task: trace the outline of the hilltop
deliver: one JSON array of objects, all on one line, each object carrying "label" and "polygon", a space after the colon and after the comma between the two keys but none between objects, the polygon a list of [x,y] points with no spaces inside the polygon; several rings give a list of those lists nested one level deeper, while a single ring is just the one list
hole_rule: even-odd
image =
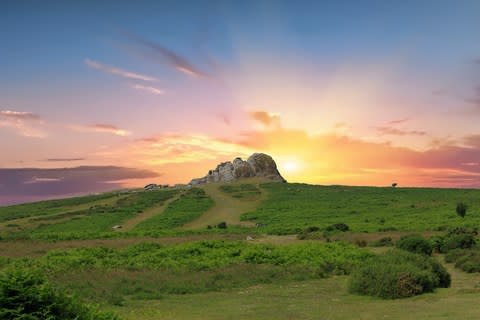
[{"label": "hilltop", "polygon": [[263,178],[274,181],[287,182],[281,175],[273,158],[267,154],[261,153],[254,153],[245,161],[238,157],[232,161],[220,163],[215,169],[209,170],[208,174],[204,177],[191,180],[190,185],[200,185],[210,183],[225,183],[253,177]]}]

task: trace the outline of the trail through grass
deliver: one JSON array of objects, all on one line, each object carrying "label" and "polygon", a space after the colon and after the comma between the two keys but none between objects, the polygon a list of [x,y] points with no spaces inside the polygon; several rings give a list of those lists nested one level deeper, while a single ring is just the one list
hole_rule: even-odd
[{"label": "trail through grass", "polygon": [[[218,184],[209,184],[202,187],[210,198],[212,198],[214,202],[214,206],[197,219],[183,226],[184,229],[194,229],[205,228],[209,225],[215,225],[223,221],[227,223],[227,225],[236,225],[252,227],[256,224],[249,221],[241,221],[240,216],[245,213],[255,210],[265,198],[265,193],[256,187],[259,193],[255,192],[252,197],[251,193],[244,194],[240,193],[233,193],[233,195],[243,195],[239,197],[234,197],[230,193],[221,190],[222,185]],[[257,180],[246,180],[243,184],[249,184],[255,186]],[[235,184],[228,184],[229,188],[235,187]]]},{"label": "trail through grass", "polygon": [[183,193],[183,192],[178,195],[165,201],[165,202],[159,205],[154,206],[145,210],[144,212],[139,214],[131,219],[124,222],[121,229],[119,229],[120,232],[124,232],[129,231],[136,227],[137,225],[158,215],[163,213],[164,211],[172,202],[177,200]]}]

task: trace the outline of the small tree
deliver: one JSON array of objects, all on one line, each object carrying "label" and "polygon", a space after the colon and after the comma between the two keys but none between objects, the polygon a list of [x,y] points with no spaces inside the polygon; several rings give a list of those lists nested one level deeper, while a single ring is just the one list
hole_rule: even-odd
[{"label": "small tree", "polygon": [[464,218],[467,212],[468,207],[465,203],[461,202],[459,202],[458,204],[457,202],[456,211],[457,215],[461,217],[462,218]]},{"label": "small tree", "polygon": [[393,182],[391,186],[394,188],[398,185],[395,181],[394,184]]}]

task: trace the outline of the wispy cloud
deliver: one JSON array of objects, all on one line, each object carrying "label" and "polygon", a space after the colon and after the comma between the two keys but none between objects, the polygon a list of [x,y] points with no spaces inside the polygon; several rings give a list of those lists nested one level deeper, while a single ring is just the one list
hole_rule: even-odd
[{"label": "wispy cloud", "polygon": [[10,110],[0,110],[0,127],[4,127],[13,129],[17,134],[27,137],[40,138],[46,137],[46,133],[37,127],[43,123],[43,122],[40,116],[31,112],[18,111]]},{"label": "wispy cloud", "polygon": [[39,120],[40,116],[36,114],[29,112],[18,111],[6,110],[0,110],[0,116],[7,118],[15,119],[20,120]]},{"label": "wispy cloud", "polygon": [[108,124],[104,124],[98,123],[100,124],[94,124],[82,126],[83,125],[73,125],[69,127],[77,131],[87,132],[91,132],[106,133],[113,134],[119,136],[127,136],[131,134],[132,133],[128,131],[120,128],[114,125]]},{"label": "wispy cloud", "polygon": [[207,74],[201,71],[188,60],[172,50],[165,47],[157,43],[152,42],[136,35],[129,33],[124,33],[125,35],[139,45],[142,49],[142,55],[150,57],[157,61],[168,64],[169,65],[178,71],[190,76],[197,77],[207,77]]},{"label": "wispy cloud", "polygon": [[401,118],[403,119],[398,119],[387,122],[388,125],[393,125],[402,124],[410,120],[410,118]]},{"label": "wispy cloud", "polygon": [[382,135],[392,135],[403,136],[410,135],[423,136],[427,135],[427,131],[415,130],[405,130],[397,128],[385,126],[378,126],[380,127],[376,127],[377,132]]},{"label": "wispy cloud", "polygon": [[99,70],[115,75],[125,78],[137,80],[148,81],[157,81],[158,79],[153,77],[129,71],[98,62],[93,60],[87,59],[84,60],[85,64],[89,67],[94,69]]},{"label": "wispy cloud", "polygon": [[38,161],[53,162],[66,162],[83,161],[87,159],[85,158],[47,158],[49,159],[40,160]]},{"label": "wispy cloud", "polygon": [[161,89],[151,86],[147,86],[139,84],[133,84],[131,87],[134,89],[157,95],[161,95],[165,94],[165,91]]},{"label": "wispy cloud", "polygon": [[249,114],[251,118],[267,127],[274,126],[279,126],[280,124],[280,118],[278,114],[271,113],[264,111],[254,111],[249,113]]}]

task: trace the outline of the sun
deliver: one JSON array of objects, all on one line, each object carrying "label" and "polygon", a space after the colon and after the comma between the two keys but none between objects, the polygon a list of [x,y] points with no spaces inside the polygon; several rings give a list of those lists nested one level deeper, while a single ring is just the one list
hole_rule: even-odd
[{"label": "sun", "polygon": [[294,160],[287,160],[289,161],[282,162],[281,165],[282,170],[287,173],[292,173],[296,172],[300,169],[300,165],[298,161]]}]

